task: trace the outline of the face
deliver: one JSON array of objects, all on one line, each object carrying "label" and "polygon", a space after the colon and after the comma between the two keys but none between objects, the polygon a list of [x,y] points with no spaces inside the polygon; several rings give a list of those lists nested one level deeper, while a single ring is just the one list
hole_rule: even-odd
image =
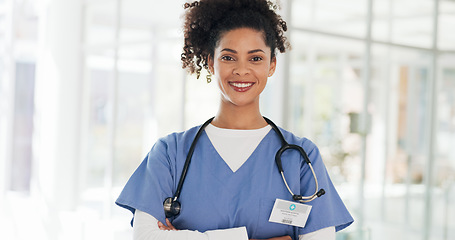
[{"label": "face", "polygon": [[209,72],[217,79],[221,94],[222,104],[239,107],[244,106],[259,105],[259,97],[266,85],[267,79],[274,73],[276,65],[276,59],[271,57],[271,51],[270,47],[266,46],[263,33],[249,28],[239,28],[227,32],[221,35],[219,42],[214,51],[214,56],[208,58]]}]

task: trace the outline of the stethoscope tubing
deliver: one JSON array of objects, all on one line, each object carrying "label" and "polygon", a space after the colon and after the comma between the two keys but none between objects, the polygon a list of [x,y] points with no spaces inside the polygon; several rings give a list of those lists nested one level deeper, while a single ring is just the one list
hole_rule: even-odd
[{"label": "stethoscope tubing", "polygon": [[[324,190],[318,190],[319,186],[318,185],[318,181],[314,169],[308,156],[301,146],[290,144],[287,142],[281,132],[275,124],[268,118],[264,117],[266,121],[275,131],[278,135],[282,142],[282,146],[277,152],[275,158],[276,163],[281,176],[286,187],[293,197],[293,199],[303,203],[307,203],[324,194]],[[315,183],[315,191],[313,195],[307,196],[303,196],[294,194],[290,188],[285,178],[281,160],[281,156],[285,151],[291,149],[299,151],[301,156],[303,156],[304,160],[308,165],[312,173]],[[320,195],[317,193],[321,193]]]},{"label": "stethoscope tubing", "polygon": [[188,153],[186,159],[182,172],[177,188],[177,189],[174,195],[173,200],[175,201],[179,198],[182,187],[188,171],[192,156],[194,152],[197,141],[205,128],[208,124],[210,124],[214,117],[208,119],[199,129],[191,145]]},{"label": "stethoscope tubing", "polygon": [[[293,200],[305,203],[309,202],[322,195],[326,192],[322,189],[318,190],[318,183],[317,178],[315,172],[307,155],[303,148],[297,145],[289,144],[285,139],[283,135],[276,125],[270,120],[264,117],[265,121],[269,124],[279,137],[281,141],[282,145],[280,149],[276,152],[275,158],[276,164],[282,178],[287,189],[292,196]],[[301,156],[303,156],[304,160],[309,166],[313,175],[315,181],[316,189],[315,193],[310,196],[297,195],[293,193],[288,184],[284,175],[284,171],[281,162],[281,156],[283,152],[290,149],[293,149],[299,151]],[[180,214],[181,205],[178,199],[180,195],[190,164],[192,156],[194,152],[197,142],[206,126],[211,123],[214,118],[214,116],[205,122],[198,130],[188,152],[182,171],[176,191],[173,197],[167,197],[163,203],[163,207],[165,212],[166,217],[174,217]]]},{"label": "stethoscope tubing", "polygon": [[[279,129],[269,118],[263,117],[264,119],[272,128],[278,135],[282,143],[282,147],[277,151],[275,158],[276,164],[286,187],[293,197],[293,199],[300,202],[305,203],[309,202],[322,195],[326,192],[322,189],[318,191],[319,186],[315,172],[311,163],[306,153],[303,148],[297,145],[291,144],[287,142]],[[290,149],[294,149],[299,151],[304,160],[308,165],[312,173],[315,183],[315,193],[309,196],[295,195],[290,188],[288,184],[284,175],[284,172],[281,161],[281,156],[283,152]],[[205,122],[198,130],[189,150],[176,191],[173,197],[174,202],[179,198],[183,185],[185,179],[188,171],[192,156],[194,152],[197,141],[202,133],[206,126],[211,123],[214,117],[212,117]]]}]

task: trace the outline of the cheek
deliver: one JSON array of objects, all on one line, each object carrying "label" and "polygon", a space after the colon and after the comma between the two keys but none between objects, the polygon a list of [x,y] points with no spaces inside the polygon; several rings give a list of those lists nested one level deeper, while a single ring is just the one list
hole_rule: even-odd
[{"label": "cheek", "polygon": [[224,78],[229,77],[230,73],[232,72],[229,68],[225,66],[221,66],[218,64],[217,63],[214,67],[214,71],[216,76],[221,80]]},{"label": "cheek", "polygon": [[261,68],[256,71],[256,74],[262,78],[268,78],[270,72],[270,68],[269,66],[265,66]]},{"label": "cheek", "polygon": [[218,86],[218,89],[223,96],[227,95],[226,94],[226,90],[228,87],[226,81],[224,81],[218,77],[217,76],[217,80],[216,82]]}]

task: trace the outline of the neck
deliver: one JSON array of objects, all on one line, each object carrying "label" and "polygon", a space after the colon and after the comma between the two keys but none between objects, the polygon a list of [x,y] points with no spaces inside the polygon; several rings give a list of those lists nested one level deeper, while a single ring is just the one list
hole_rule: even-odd
[{"label": "neck", "polygon": [[263,118],[259,110],[259,105],[257,104],[248,106],[244,106],[240,107],[232,105],[222,103],[217,114],[212,122],[213,125],[220,128],[233,129],[258,129],[266,126],[267,122]]}]

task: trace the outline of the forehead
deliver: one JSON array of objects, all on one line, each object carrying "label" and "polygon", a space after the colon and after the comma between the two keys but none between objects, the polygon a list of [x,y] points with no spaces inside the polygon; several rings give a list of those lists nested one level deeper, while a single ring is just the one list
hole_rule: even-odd
[{"label": "forehead", "polygon": [[239,29],[234,29],[226,32],[221,35],[216,48],[219,51],[225,48],[229,48],[230,49],[239,51],[244,50],[249,51],[253,49],[260,49],[264,51],[271,51],[269,47],[266,45],[264,33],[262,31],[258,31],[250,28],[237,28]]}]

